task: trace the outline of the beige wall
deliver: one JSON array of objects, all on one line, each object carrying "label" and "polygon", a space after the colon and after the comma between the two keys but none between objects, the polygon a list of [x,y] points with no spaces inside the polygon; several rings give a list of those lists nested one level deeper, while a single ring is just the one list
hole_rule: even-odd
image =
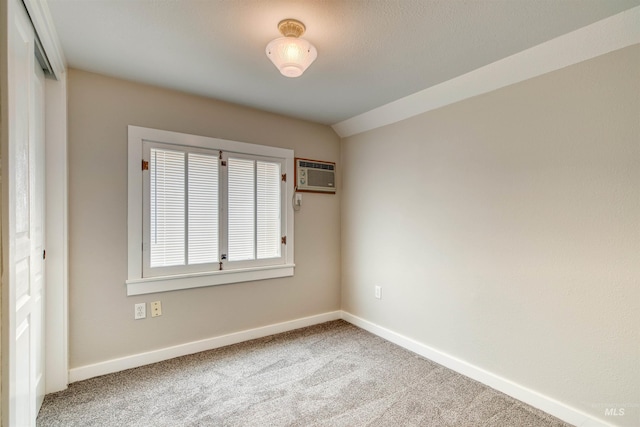
[{"label": "beige wall", "polygon": [[[342,309],[607,421],[635,427],[640,420],[640,77],[640,46],[635,46],[343,140],[342,151]],[[604,408],[626,406],[625,417],[605,417]],[[383,286],[383,299],[374,299],[374,284]]]},{"label": "beige wall", "polygon": [[[126,297],[125,281],[127,274],[127,124],[294,149],[296,156],[338,162],[340,153],[339,139],[331,128],[212,100],[111,78],[71,69],[68,78],[69,162],[69,191],[70,369],[115,358],[335,310],[340,308],[340,253],[339,196],[305,193],[302,210],[295,215],[295,256],[296,268],[294,277],[132,297]],[[134,303],[162,300],[163,316],[134,321]]]},{"label": "beige wall", "polygon": [[[74,368],[137,353],[339,309],[347,311],[602,419],[606,407],[627,405],[624,417],[606,421],[632,426],[640,420],[640,349],[637,342],[640,336],[640,115],[639,45],[344,140],[342,146],[331,128],[207,99],[74,70],[69,71],[70,367]],[[126,163],[128,124],[295,149],[296,156],[339,162],[344,185],[340,196],[304,194],[302,211],[296,214],[296,277],[132,297],[126,297],[127,246]],[[133,303],[162,300],[163,317],[133,321]],[[374,285],[383,286],[383,299],[373,298]]]}]

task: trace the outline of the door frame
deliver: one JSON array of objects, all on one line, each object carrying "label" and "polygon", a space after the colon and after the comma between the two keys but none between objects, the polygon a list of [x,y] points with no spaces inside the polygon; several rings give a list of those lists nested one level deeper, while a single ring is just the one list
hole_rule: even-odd
[{"label": "door frame", "polygon": [[57,79],[45,79],[45,169],[46,176],[45,194],[46,264],[45,338],[46,342],[45,365],[45,392],[50,393],[66,389],[69,383],[68,342],[68,182],[67,133],[67,95],[66,72]]},{"label": "door frame", "polygon": [[45,218],[47,254],[45,320],[46,354],[45,358],[46,394],[66,389],[68,385],[69,360],[68,355],[68,206],[67,89],[67,72],[66,61],[46,2],[41,0],[22,0],[32,21],[37,36],[49,62],[51,74],[45,80],[45,167],[46,171],[45,202]]}]

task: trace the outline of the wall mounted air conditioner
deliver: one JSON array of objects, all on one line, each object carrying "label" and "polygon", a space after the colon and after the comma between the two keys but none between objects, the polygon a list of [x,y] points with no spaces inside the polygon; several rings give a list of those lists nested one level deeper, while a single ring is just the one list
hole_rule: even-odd
[{"label": "wall mounted air conditioner", "polygon": [[295,179],[297,191],[310,192],[335,193],[335,168],[335,163],[298,158],[295,158]]}]

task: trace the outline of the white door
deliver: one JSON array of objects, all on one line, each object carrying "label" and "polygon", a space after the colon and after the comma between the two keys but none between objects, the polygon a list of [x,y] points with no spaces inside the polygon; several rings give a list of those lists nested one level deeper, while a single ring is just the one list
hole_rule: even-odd
[{"label": "white door", "polygon": [[44,216],[45,208],[45,144],[45,111],[44,98],[45,90],[44,73],[37,60],[33,66],[32,83],[32,105],[30,125],[30,137],[31,153],[30,166],[32,181],[30,208],[31,214],[31,270],[33,306],[32,311],[33,336],[32,347],[35,354],[35,378],[36,403],[34,418],[37,414],[44,400],[45,388],[45,337],[44,312],[45,248],[45,220]]},{"label": "white door", "polygon": [[7,168],[3,213],[8,216],[6,223],[8,250],[6,254],[7,267],[3,272],[3,286],[8,286],[7,298],[8,319],[8,349],[4,349],[4,355],[8,356],[8,371],[2,373],[9,376],[8,391],[8,414],[2,415],[9,426],[33,426],[44,392],[43,322],[44,290],[44,264],[43,260],[44,218],[44,85],[43,74],[35,59],[34,32],[23,5],[19,0],[8,0],[8,102],[9,130],[8,147],[3,147],[3,156],[7,157],[5,164]]}]

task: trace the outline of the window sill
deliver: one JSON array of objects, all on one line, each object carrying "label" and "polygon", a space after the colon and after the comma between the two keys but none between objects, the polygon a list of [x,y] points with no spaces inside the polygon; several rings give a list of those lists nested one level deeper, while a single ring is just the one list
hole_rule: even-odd
[{"label": "window sill", "polygon": [[157,277],[134,279],[126,280],[127,292],[128,296],[138,295],[212,286],[259,280],[293,276],[295,264],[286,264],[282,265],[268,266],[209,272]]}]

